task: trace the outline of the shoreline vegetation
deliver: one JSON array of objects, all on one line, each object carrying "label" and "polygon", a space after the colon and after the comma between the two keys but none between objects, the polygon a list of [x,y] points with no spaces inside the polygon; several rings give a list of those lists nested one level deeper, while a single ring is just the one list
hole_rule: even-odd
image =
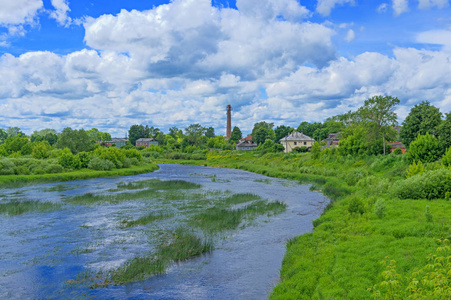
[{"label": "shoreline vegetation", "polygon": [[39,184],[57,182],[61,182],[85,179],[109,177],[127,176],[153,172],[160,168],[154,163],[146,163],[137,166],[133,165],[127,168],[106,170],[107,171],[87,169],[75,170],[62,173],[31,175],[4,175],[0,176],[0,189],[11,188],[17,188],[25,186]]},{"label": "shoreline vegetation", "polygon": [[320,191],[332,200],[321,216],[313,222],[314,231],[291,239],[287,244],[287,250],[281,267],[281,280],[270,295],[270,299],[334,299],[338,298],[355,299],[442,299],[451,297],[451,249],[449,243],[451,236],[451,216],[449,186],[451,179],[451,171],[439,161],[422,165],[420,170],[407,159],[405,155],[392,153],[384,156],[342,156],[336,151],[325,150],[315,160],[310,153],[295,154],[273,153],[265,154],[224,151],[207,153],[207,160],[198,161],[186,160],[177,161],[161,159],[157,163],[177,163],[246,170],[268,176],[295,180],[302,184],[311,184],[311,190]]}]

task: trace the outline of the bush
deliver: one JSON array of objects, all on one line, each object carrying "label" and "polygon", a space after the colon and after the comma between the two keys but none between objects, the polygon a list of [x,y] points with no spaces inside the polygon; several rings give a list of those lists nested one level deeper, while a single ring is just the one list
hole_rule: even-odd
[{"label": "bush", "polygon": [[429,134],[423,135],[419,134],[416,140],[411,143],[409,149],[407,153],[407,159],[411,162],[416,162],[420,161],[425,162],[433,162],[437,160],[440,156],[441,149],[439,143],[438,139],[436,137]]},{"label": "bush", "polygon": [[61,165],[57,164],[49,164],[45,169],[45,173],[49,173],[51,174],[56,173],[60,173],[64,172],[64,169]]},{"label": "bush", "polygon": [[419,174],[423,173],[425,170],[425,168],[422,162],[420,161],[418,161],[418,163],[413,162],[409,167],[406,172],[406,177],[408,178],[416,175]]},{"label": "bush", "polygon": [[152,151],[144,151],[141,153],[143,157],[153,158],[154,159],[163,158],[163,156],[160,152]]},{"label": "bush", "polygon": [[[67,169],[70,168],[72,168],[75,163],[76,166],[77,162],[75,160],[75,156],[71,153],[64,153],[59,157],[58,162],[58,164]],[[79,162],[80,162],[79,158],[78,161]]]},{"label": "bush", "polygon": [[449,148],[448,148],[444,155],[442,157],[441,162],[443,166],[447,167],[451,167],[451,147]]},{"label": "bush", "polygon": [[308,148],[305,146],[301,146],[303,147],[295,147],[291,150],[294,152],[299,153],[303,153],[308,152]]},{"label": "bush", "polygon": [[106,159],[98,158],[100,157],[94,157],[90,162],[89,161],[88,168],[96,170],[110,170],[114,168],[115,166],[115,164],[111,161]]},{"label": "bush", "polygon": [[126,158],[126,151],[130,151],[128,150],[118,149],[115,147],[110,147],[106,148],[97,148],[94,152],[94,156],[95,156],[102,159],[111,161],[117,168],[121,168],[123,160]]},{"label": "bush", "polygon": [[87,152],[81,152],[76,155],[76,156],[80,162],[80,168],[87,168],[89,163],[91,159],[91,154]]},{"label": "bush", "polygon": [[354,214],[354,213],[358,213],[362,214],[365,212],[364,207],[364,205],[361,199],[357,197],[352,197],[349,202],[348,209],[349,213]]},{"label": "bush", "polygon": [[393,152],[394,155],[399,155],[403,154],[402,151],[402,149],[400,148],[396,148]]},{"label": "bush", "polygon": [[45,174],[45,170],[42,168],[38,167],[33,170],[33,174],[38,175],[40,175]]},{"label": "bush", "polygon": [[348,172],[345,179],[346,183],[350,186],[352,186],[356,185],[358,181],[367,176],[360,170],[354,170],[349,172]]},{"label": "bush", "polygon": [[374,211],[378,218],[383,218],[386,214],[386,204],[384,200],[382,199],[378,199],[375,204],[374,207]]},{"label": "bush", "polygon": [[0,175],[12,175],[15,173],[14,170],[15,166],[14,162],[10,159],[6,159],[6,158],[0,160]]},{"label": "bush", "polygon": [[402,181],[397,182],[393,187],[393,191],[394,195],[402,199],[429,199],[446,198],[446,192],[451,191],[451,169],[442,169],[426,171],[422,173]]},{"label": "bush", "polygon": [[47,141],[39,141],[41,142],[36,142],[32,144],[32,157],[36,159],[45,159],[49,157],[50,155],[50,151],[53,149]]},{"label": "bush", "polygon": [[139,160],[140,161],[144,160],[143,159],[142,155],[138,150],[134,149],[130,149],[125,151],[126,158],[135,158]]},{"label": "bush", "polygon": [[14,173],[17,175],[29,175],[30,173],[30,169],[29,171],[28,167],[21,165],[23,166],[16,166],[14,169]]}]

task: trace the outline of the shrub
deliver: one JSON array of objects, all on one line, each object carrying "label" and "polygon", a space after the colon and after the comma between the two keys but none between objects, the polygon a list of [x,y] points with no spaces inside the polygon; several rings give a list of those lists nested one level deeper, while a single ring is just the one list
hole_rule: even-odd
[{"label": "shrub", "polygon": [[[125,154],[127,158],[135,158],[140,161],[144,160],[143,159],[142,155],[138,150],[134,149],[127,149],[129,150],[125,150]],[[142,152],[146,152],[148,151],[144,151]],[[156,151],[151,151],[154,152]],[[158,151],[157,153],[159,153]]]},{"label": "shrub", "polygon": [[131,165],[139,165],[140,161],[139,163],[138,159],[134,158],[130,158],[129,160]]},{"label": "shrub", "polygon": [[152,151],[144,151],[141,153],[143,157],[153,158],[154,159],[163,158],[163,156],[160,152]]},{"label": "shrub", "polygon": [[95,157],[89,162],[88,167],[88,168],[96,170],[110,170],[114,168],[115,166],[115,164],[111,161],[106,159],[98,158],[100,157]]},{"label": "shrub", "polygon": [[414,176],[402,181],[399,181],[394,185],[392,190],[394,195],[402,199],[427,199],[446,198],[446,192],[451,191],[451,169],[442,169],[426,171],[418,175]]},{"label": "shrub", "polygon": [[17,175],[29,175],[30,173],[30,169],[29,171],[28,167],[21,165],[23,166],[16,166],[14,169],[14,173]]},{"label": "shrub", "polygon": [[91,159],[91,157],[90,153],[86,152],[81,152],[76,155],[76,156],[80,162],[80,168],[87,168],[89,163]]},{"label": "shrub", "polygon": [[[58,164],[67,169],[68,168],[72,168],[73,165],[76,164],[75,160],[75,156],[71,153],[64,153],[59,157],[58,162]],[[78,161],[79,163],[79,160]]]},{"label": "shrub", "polygon": [[431,162],[435,161],[439,158],[441,149],[439,143],[438,139],[436,137],[429,134],[423,135],[419,134],[416,140],[411,143],[409,149],[407,153],[407,159],[411,162],[416,162],[420,161],[425,162]]},{"label": "shrub", "polygon": [[292,150],[293,152],[302,153],[308,152],[308,148],[306,146],[303,146],[299,147],[292,148],[294,149]]},{"label": "shrub", "polygon": [[430,206],[426,206],[425,217],[427,222],[432,222],[433,218],[433,216],[430,210]]},{"label": "shrub", "polygon": [[361,170],[353,170],[353,171],[347,173],[345,180],[346,182],[349,186],[353,186],[356,185],[358,181],[366,176]]},{"label": "shrub", "polygon": [[364,207],[364,205],[361,199],[357,197],[352,197],[349,202],[348,209],[348,210],[351,214],[358,213],[362,214],[365,212]]},{"label": "shrub", "polygon": [[131,162],[130,158],[125,158],[122,164],[123,169],[124,168],[128,168],[131,167]]},{"label": "shrub", "polygon": [[384,200],[382,199],[378,199],[375,204],[374,207],[374,211],[378,218],[383,218],[386,214],[386,204]]},{"label": "shrub", "polygon": [[441,162],[443,166],[447,167],[451,167],[451,147],[449,148],[448,148],[444,155],[442,157]]},{"label": "shrub", "polygon": [[94,156],[95,156],[102,159],[111,161],[114,165],[118,168],[122,167],[122,163],[126,156],[125,152],[129,150],[118,149],[115,147],[109,147],[107,148],[97,148],[94,152]]},{"label": "shrub", "polygon": [[402,151],[402,149],[400,148],[396,148],[393,152],[394,155],[399,155],[403,154]]},{"label": "shrub", "polygon": [[13,175],[14,173],[15,164],[14,163],[11,159],[6,159],[6,158],[0,160],[0,175]]},{"label": "shrub", "polygon": [[38,175],[40,175],[45,174],[45,170],[43,168],[39,167],[38,167],[33,170],[33,174]]},{"label": "shrub", "polygon": [[64,169],[61,165],[57,164],[49,164],[45,169],[45,173],[61,173],[65,170]]},{"label": "shrub", "polygon": [[36,159],[45,159],[49,157],[50,156],[50,152],[52,149],[52,148],[48,142],[49,141],[39,141],[41,142],[36,142],[32,144],[32,157]]},{"label": "shrub", "polygon": [[406,172],[406,177],[408,178],[413,176],[419,174],[423,173],[425,170],[425,168],[422,162],[420,161],[418,161],[418,163],[413,162],[409,167],[407,171]]}]

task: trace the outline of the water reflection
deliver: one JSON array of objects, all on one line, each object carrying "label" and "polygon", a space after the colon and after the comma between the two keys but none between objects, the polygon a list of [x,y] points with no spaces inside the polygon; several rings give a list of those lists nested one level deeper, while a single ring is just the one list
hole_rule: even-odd
[{"label": "water reflection", "polygon": [[153,173],[116,178],[103,178],[42,185],[1,191],[0,202],[12,199],[63,202],[65,198],[88,193],[102,193],[115,188],[118,183],[156,178],[164,180],[183,180],[201,184],[204,190],[230,191],[234,193],[254,193],[271,201],[281,200],[287,204],[287,211],[275,216],[259,218],[253,225],[237,231],[219,242],[213,252],[171,266],[166,274],[156,276],[143,281],[121,286],[92,289],[83,284],[70,284],[86,270],[96,271],[115,268],[134,256],[148,252],[152,247],[151,236],[176,225],[169,222],[159,222],[145,228],[130,228],[125,230],[118,225],[122,219],[139,216],[145,204],[141,201],[129,201],[116,204],[106,204],[91,206],[78,206],[66,205],[60,210],[42,213],[34,212],[12,217],[0,216],[0,298],[20,299],[31,298],[93,298],[110,299],[114,298],[155,299],[264,299],[279,279],[279,271],[285,250],[285,244],[288,239],[312,230],[312,220],[318,217],[328,202],[327,198],[291,181],[272,178],[239,170],[179,165],[161,165],[159,170]]}]

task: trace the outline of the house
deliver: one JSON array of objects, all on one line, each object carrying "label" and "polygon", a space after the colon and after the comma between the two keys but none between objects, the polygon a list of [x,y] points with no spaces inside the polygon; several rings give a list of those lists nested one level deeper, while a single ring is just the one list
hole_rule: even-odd
[{"label": "house", "polygon": [[136,145],[137,147],[142,146],[146,147],[146,148],[150,146],[150,145],[154,145],[158,146],[158,141],[156,139],[152,138],[141,138],[137,140],[136,141]]},{"label": "house", "polygon": [[289,135],[281,139],[280,138],[280,143],[284,146],[285,150],[286,153],[291,152],[294,148],[299,147],[303,147],[311,148],[313,144],[316,141],[312,138],[307,136],[302,133],[296,132],[294,131]]},{"label": "house", "polygon": [[246,141],[248,141],[253,142],[252,137],[253,136],[249,135],[248,136],[239,140],[239,142]]},{"label": "house", "polygon": [[338,137],[341,132],[337,132],[339,133],[330,133],[327,139],[322,140],[322,142],[325,142],[324,148],[326,148],[338,146],[339,140],[339,138]]},{"label": "house", "polygon": [[247,140],[241,139],[236,145],[236,150],[240,150],[249,151],[256,149],[258,145],[251,140]]},{"label": "house", "polygon": [[122,138],[112,138],[112,140],[110,141],[96,141],[96,143],[98,143],[102,145],[102,146],[109,147],[113,145],[114,145],[118,148],[119,148],[124,145],[128,142],[128,139]]},{"label": "house", "polygon": [[406,152],[406,146],[401,142],[388,142],[388,145],[392,146],[391,147],[390,151],[392,152],[396,149],[399,148],[401,149],[403,154]]}]

